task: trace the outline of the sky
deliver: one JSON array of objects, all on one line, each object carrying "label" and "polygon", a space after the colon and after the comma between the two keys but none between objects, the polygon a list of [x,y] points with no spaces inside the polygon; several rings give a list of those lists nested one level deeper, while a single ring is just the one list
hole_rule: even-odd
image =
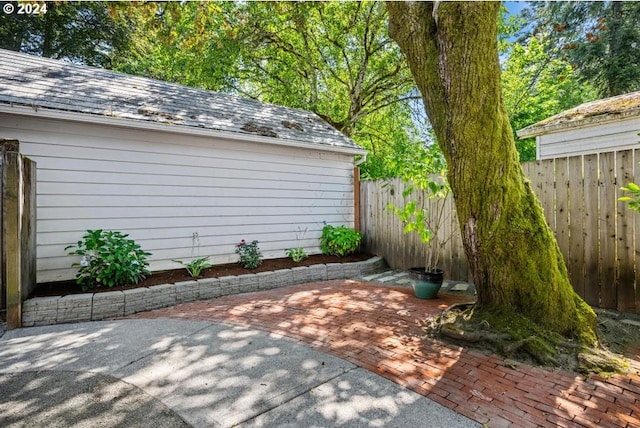
[{"label": "sky", "polygon": [[511,16],[519,13],[521,10],[527,6],[527,2],[525,1],[515,1],[511,2],[506,2],[504,3],[508,10]]}]

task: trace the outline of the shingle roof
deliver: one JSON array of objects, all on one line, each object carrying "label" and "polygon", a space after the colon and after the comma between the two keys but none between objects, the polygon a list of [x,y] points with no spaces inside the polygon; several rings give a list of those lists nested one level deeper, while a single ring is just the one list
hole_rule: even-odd
[{"label": "shingle roof", "polygon": [[517,131],[517,135],[521,138],[527,138],[566,128],[576,127],[591,123],[607,121],[636,116],[640,116],[640,91],[638,91],[617,96],[585,103],[573,108],[560,113]]},{"label": "shingle roof", "polygon": [[131,121],[165,123],[188,130],[194,128],[246,135],[248,140],[253,135],[276,139],[307,143],[313,146],[330,146],[334,148],[343,148],[350,152],[363,151],[355,143],[312,112],[269,104],[221,93],[187,87],[176,84],[114,72],[103,69],[74,64],[0,49],[0,106],[28,106],[39,109],[86,114],[89,121],[92,114]]}]

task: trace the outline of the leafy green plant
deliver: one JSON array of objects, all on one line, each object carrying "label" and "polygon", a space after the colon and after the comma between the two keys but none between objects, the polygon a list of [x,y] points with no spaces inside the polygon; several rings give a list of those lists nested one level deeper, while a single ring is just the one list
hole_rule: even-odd
[{"label": "leafy green plant", "polygon": [[286,255],[290,258],[296,263],[300,262],[308,257],[308,255],[305,250],[301,247],[297,247],[299,248],[285,250]]},{"label": "leafy green plant", "polygon": [[175,262],[182,264],[189,273],[191,277],[196,278],[200,277],[202,270],[212,267],[212,264],[208,260],[209,256],[195,259],[190,262],[186,263],[179,260],[172,260]]},{"label": "leafy green plant", "polygon": [[360,233],[351,228],[344,226],[335,227],[330,225],[324,226],[320,240],[322,254],[333,255],[341,257],[354,252],[358,249],[362,236]]},{"label": "leafy green plant", "polygon": [[243,238],[236,246],[235,252],[239,255],[239,259],[238,263],[247,269],[254,269],[258,267],[262,262],[262,254],[259,249],[257,240],[255,240],[250,243],[246,243]]},{"label": "leafy green plant", "polygon": [[76,282],[82,286],[83,291],[92,288],[105,286],[110,287],[128,284],[137,283],[149,274],[147,258],[151,253],[143,251],[135,241],[126,238],[130,235],[115,231],[105,231],[100,230],[87,230],[83,238],[74,245],[67,246],[65,250],[77,248],[67,254],[81,256],[81,262],[72,263],[71,267],[80,267],[76,277]]},{"label": "leafy green plant", "polygon": [[635,211],[640,212],[640,186],[630,181],[626,187],[621,187],[621,190],[631,193],[631,196],[623,196],[618,199],[619,201],[628,202],[629,208]]},{"label": "leafy green plant", "polygon": [[450,188],[444,177],[446,176],[446,164],[442,156],[434,152],[432,156],[428,158],[415,169],[406,169],[402,177],[405,185],[402,195],[404,202],[402,206],[397,206],[391,202],[386,207],[395,213],[403,225],[403,233],[417,233],[423,243],[428,244],[425,263],[425,271],[430,272],[437,271],[441,252],[444,247],[451,239],[452,235],[446,236],[443,232],[443,225],[450,220],[451,211],[446,209],[446,200],[450,193]]},{"label": "leafy green plant", "polygon": [[450,211],[446,210],[445,202],[449,192],[449,187],[443,179],[439,181],[435,179],[425,184],[426,188],[422,189],[423,197],[415,197],[417,187],[408,183],[402,193],[405,203],[401,208],[392,203],[388,204],[387,209],[394,211],[404,226],[402,232],[407,233],[413,232],[418,234],[422,242],[429,245],[426,252],[425,271],[430,272],[436,271],[439,267],[440,252],[446,243],[450,240],[452,236],[442,236],[442,231],[444,223],[450,215]]}]

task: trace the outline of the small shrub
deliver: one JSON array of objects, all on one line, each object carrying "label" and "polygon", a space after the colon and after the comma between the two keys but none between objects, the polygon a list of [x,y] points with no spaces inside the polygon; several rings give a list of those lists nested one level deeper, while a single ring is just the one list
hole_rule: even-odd
[{"label": "small shrub", "polygon": [[340,257],[353,253],[358,249],[362,236],[360,233],[351,228],[344,226],[335,227],[327,224],[323,229],[320,241],[323,254],[339,256]]},{"label": "small shrub", "polygon": [[188,263],[185,263],[179,260],[172,260],[175,262],[182,264],[192,278],[196,278],[200,277],[202,270],[212,267],[212,264],[208,260],[208,255],[207,257],[197,258]]},{"label": "small shrub", "polygon": [[78,255],[83,257],[79,263],[73,263],[71,267],[80,267],[76,277],[76,282],[82,286],[83,291],[92,288],[105,286],[110,287],[137,283],[149,274],[147,258],[151,253],[146,252],[132,240],[126,238],[130,235],[116,231],[88,230],[80,241],[75,245],[67,246],[65,250],[76,247],[74,251],[67,253],[71,255]]},{"label": "small shrub", "polygon": [[235,252],[239,255],[239,259],[238,263],[247,269],[254,269],[258,267],[262,262],[262,254],[259,249],[257,240],[252,241],[250,244],[246,243],[245,240],[241,240],[236,246]]},{"label": "small shrub", "polygon": [[308,257],[308,255],[302,247],[297,247],[299,248],[292,249],[288,249],[285,251],[286,255],[290,258],[296,263],[300,262]]}]

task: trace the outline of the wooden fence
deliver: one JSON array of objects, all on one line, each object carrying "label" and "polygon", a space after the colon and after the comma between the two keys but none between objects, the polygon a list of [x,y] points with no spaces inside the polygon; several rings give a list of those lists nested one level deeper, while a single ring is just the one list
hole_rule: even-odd
[{"label": "wooden fence", "polygon": [[[413,266],[425,266],[427,245],[421,242],[419,236],[415,233],[403,234],[403,225],[394,212],[386,207],[391,203],[402,208],[404,202],[402,194],[405,187],[404,183],[399,179],[378,181],[363,181],[360,188],[361,198],[360,223],[363,234],[363,245],[366,250],[384,257],[388,264],[393,268],[406,269]],[[441,238],[451,237],[444,246],[440,254],[440,263],[445,271],[448,278],[458,280],[468,280],[468,269],[456,216],[451,197],[443,201],[426,201],[426,207],[431,212],[436,212],[437,203],[445,203],[444,224],[442,228]],[[424,198],[423,194],[414,195],[420,199]]]},{"label": "wooden fence", "polygon": [[[532,187],[540,200],[548,223],[554,231],[567,266],[574,289],[592,306],[640,313],[640,268],[640,241],[640,214],[629,210],[626,204],[617,200],[624,193],[619,188],[631,181],[640,182],[640,150],[620,151],[523,163],[523,172],[530,178]],[[402,205],[403,182],[396,180],[361,182],[361,228],[365,236],[363,241],[366,250],[383,256],[392,267],[404,269],[413,266],[424,265],[425,247],[414,234],[403,234],[400,222],[393,212],[387,209],[388,202]],[[452,238],[441,253],[442,264],[448,278],[456,280],[470,280],[454,207],[451,200],[446,200],[450,215],[444,229],[444,235],[452,234]]]}]

